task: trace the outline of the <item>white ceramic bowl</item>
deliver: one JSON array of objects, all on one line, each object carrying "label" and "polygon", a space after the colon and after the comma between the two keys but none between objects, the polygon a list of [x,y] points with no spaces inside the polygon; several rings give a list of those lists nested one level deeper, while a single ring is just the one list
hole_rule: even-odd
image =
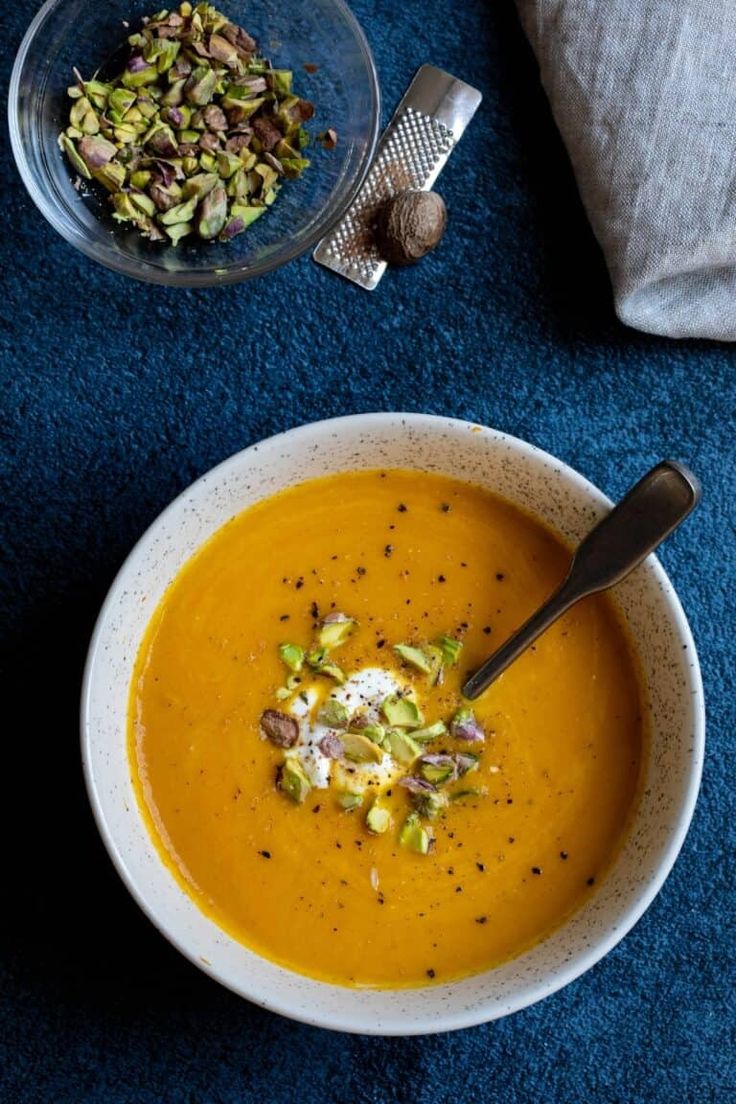
[{"label": "white ceramic bowl", "polygon": [[189,959],[216,980],[259,1005],[307,1023],[366,1034],[407,1035],[461,1028],[503,1016],[536,1002],[576,978],[603,957],[638,920],[661,887],[682,845],[696,801],[704,749],[704,708],[700,672],[692,637],[678,598],[661,566],[652,556],[615,591],[636,643],[646,678],[651,731],[646,786],[632,831],[619,857],[595,894],[567,923],[534,948],[498,968],[458,982],[411,990],[354,990],[312,980],[275,965],[237,943],[200,912],[163,865],[139,813],[126,753],[126,712],[133,665],[144,630],[167,585],[194,551],[229,518],[266,496],[295,483],[335,471],[392,466],[432,471],[479,483],[538,515],[570,543],[577,542],[610,506],[610,501],[580,475],[535,447],[499,432],[454,420],[423,415],[371,414],[320,422],[279,435],[238,453],[199,479],[161,514],[130,554],[107,596],[90,646],[82,697],[82,752],[89,795],[101,835],[120,874],[135,899],[160,930]]}]

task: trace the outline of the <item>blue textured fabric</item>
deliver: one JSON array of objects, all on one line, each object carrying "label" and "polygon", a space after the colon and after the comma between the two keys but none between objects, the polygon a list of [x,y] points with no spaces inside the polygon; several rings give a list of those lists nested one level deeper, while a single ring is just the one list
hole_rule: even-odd
[{"label": "blue textured fabric", "polygon": [[[3,391],[2,631],[5,657],[3,811],[11,813],[6,833],[0,1101],[34,1104],[392,1104],[701,1102],[734,1099],[733,823],[733,617],[734,349],[650,338],[622,328],[614,319],[608,282],[510,0],[449,5],[439,0],[354,0],[378,59],[387,113],[420,63],[430,60],[483,89],[485,102],[440,180],[451,223],[438,253],[414,269],[388,274],[377,292],[367,295],[303,258],[262,282],[214,291],[154,290],[95,267],[54,234],[25,195],[6,152],[1,163],[3,203],[2,385]],[[524,437],[566,460],[615,498],[657,459],[674,455],[691,463],[706,487],[701,509],[661,552],[690,617],[700,651],[709,703],[709,745],[702,793],[690,834],[675,870],[643,921],[601,964],[559,994],[506,1020],[449,1035],[401,1041],[351,1037],[293,1024],[243,1002],[199,974],[158,935],[127,895],[98,841],[80,780],[76,712],[82,664],[94,617],[115,571],[135,539],[176,492],[229,453],[276,431],[325,416],[382,409],[423,410],[473,419]],[[6,4],[2,83],[35,1]],[[12,795],[23,797],[22,820],[12,811]],[[17,702],[24,704],[18,722],[7,720]]]}]

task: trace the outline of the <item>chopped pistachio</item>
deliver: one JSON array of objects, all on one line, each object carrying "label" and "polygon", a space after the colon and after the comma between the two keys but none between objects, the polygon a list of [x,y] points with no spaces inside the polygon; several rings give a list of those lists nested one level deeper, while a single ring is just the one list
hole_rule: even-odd
[{"label": "chopped pistachio", "polygon": [[234,69],[238,67],[239,57],[235,45],[222,36],[217,34],[212,34],[209,39],[208,46],[211,57],[222,62],[229,68]]},{"label": "chopped pistachio", "polygon": [[[332,678],[337,682],[341,684],[345,681],[346,676],[340,667],[329,660],[328,650],[324,647],[320,647],[309,652],[306,657],[307,663],[319,674]],[[234,204],[230,214],[236,214],[236,208]]]},{"label": "chopped pistachio", "polygon": [[444,662],[442,653],[439,647],[433,644],[429,644],[424,649],[425,653],[430,659],[433,668],[432,673],[434,686],[443,683],[443,670]]},{"label": "chopped pistachio", "polygon": [[133,204],[129,193],[118,192],[113,195],[112,199],[114,210],[113,218],[117,221],[123,222],[130,221],[138,221],[141,217],[141,212],[136,209]]},{"label": "chopped pistachio", "polygon": [[361,734],[348,732],[341,736],[345,757],[352,762],[381,762],[383,758],[383,751],[378,745],[368,738]]},{"label": "chopped pistachio", "polygon": [[411,699],[397,695],[391,695],[384,700],[381,707],[382,712],[388,722],[391,726],[414,728],[421,726],[423,719],[420,711],[416,704]]},{"label": "chopped pistachio", "polygon": [[161,117],[170,125],[181,131],[189,133],[194,136],[186,140],[195,142],[199,139],[199,131],[195,129],[189,130],[191,126],[192,111],[191,107],[186,104],[167,107],[161,112]]},{"label": "chopped pistachio", "polygon": [[123,122],[135,124],[139,131],[142,131],[146,129],[148,125],[148,121],[136,106],[134,106],[127,111],[123,117]]},{"label": "chopped pistachio", "polygon": [[334,128],[330,128],[317,136],[318,140],[325,149],[332,149],[336,148],[338,138],[336,130]]},{"label": "chopped pistachio", "polygon": [[393,758],[403,765],[410,766],[422,753],[422,747],[407,733],[397,730],[390,730],[386,733],[385,742],[387,749]]},{"label": "chopped pistachio", "polygon": [[321,707],[317,715],[318,721],[331,727],[342,729],[346,727],[348,723],[350,714],[346,706],[341,702],[333,698],[328,698]]},{"label": "chopped pistachio", "polygon": [[404,662],[422,672],[428,674],[433,672],[433,665],[431,659],[419,648],[403,643],[394,646],[394,650]]},{"label": "chopped pistachio", "polygon": [[221,100],[221,105],[225,110],[236,108],[243,119],[249,118],[257,112],[265,103],[265,98],[257,98],[249,99],[247,89],[237,89],[231,85]]},{"label": "chopped pistachio", "polygon": [[117,112],[122,119],[125,114],[137,101],[135,92],[131,90],[123,88],[117,88],[110,92],[108,99],[108,112]]},{"label": "chopped pistachio", "polygon": [[289,159],[293,159],[298,157],[298,153],[285,139],[281,139],[275,147],[275,154],[282,162],[284,158]]},{"label": "chopped pistachio", "polygon": [[425,756],[420,760],[418,769],[421,776],[427,781],[435,785],[440,785],[452,780],[457,777],[457,764],[455,759],[448,755]]},{"label": "chopped pistachio", "polygon": [[172,128],[160,121],[151,126],[142,138],[142,142],[150,148],[157,155],[165,158],[174,157],[178,154],[178,144]]},{"label": "chopped pistachio", "polygon": [[[141,192],[131,192],[130,195],[131,202],[135,208],[147,216],[151,217],[155,214],[157,209],[155,204],[149,196]],[[105,170],[99,170],[100,172]]]},{"label": "chopped pistachio", "polygon": [[288,676],[286,682],[286,688],[291,692],[297,689],[297,687],[301,684],[302,680],[297,673],[293,673]]},{"label": "chopped pistachio", "polygon": [[82,123],[86,115],[93,110],[89,100],[86,96],[82,96],[74,102],[69,114],[69,120],[71,125],[78,128],[83,129]]},{"label": "chopped pistachio", "polygon": [[291,178],[297,178],[310,166],[310,160],[303,158],[282,158],[281,161],[285,176]]},{"label": "chopped pistachio", "polygon": [[143,118],[150,119],[154,118],[159,110],[154,102],[151,100],[143,98],[139,95],[136,101],[138,109]]},{"label": "chopped pistachio", "polygon": [[467,752],[463,752],[455,756],[455,760],[457,765],[457,772],[459,777],[478,769],[480,760],[480,756]]},{"label": "chopped pistachio", "polygon": [[220,233],[220,242],[229,242],[239,234],[242,234],[245,229],[245,224],[242,219],[228,217]]},{"label": "chopped pistachio", "polygon": [[243,222],[245,228],[261,216],[265,211],[266,207],[257,207],[234,204],[231,207],[231,215],[240,218]]},{"label": "chopped pistachio", "polygon": [[484,741],[485,737],[484,731],[477,721],[473,712],[470,708],[463,707],[456,712],[452,719],[450,727],[450,732],[453,737],[470,742],[480,743]]},{"label": "chopped pistachio", "polygon": [[199,159],[199,163],[202,170],[207,173],[217,173],[217,159],[213,154],[206,151],[203,151]]},{"label": "chopped pistachio", "polygon": [[431,725],[421,729],[412,730],[411,735],[413,740],[422,743],[426,743],[439,738],[447,734],[447,727],[441,720]]},{"label": "chopped pistachio", "polygon": [[161,211],[168,211],[182,203],[182,189],[175,180],[167,186],[157,183],[153,183],[149,189],[149,195],[157,207]]},{"label": "chopped pistachio", "polygon": [[283,663],[294,673],[299,673],[302,669],[304,662],[305,654],[305,650],[297,644],[285,643],[279,646],[278,650],[279,656]]},{"label": "chopped pistachio", "polygon": [[463,646],[462,642],[446,635],[441,635],[437,641],[437,645],[441,651],[444,663],[448,666],[454,666],[457,662]]},{"label": "chopped pistachio", "polygon": [[193,197],[188,200],[173,207],[164,213],[159,215],[159,222],[166,227],[178,223],[185,223],[190,221],[193,217],[197,203],[196,197]]},{"label": "chopped pistachio", "polygon": [[77,151],[90,170],[97,169],[114,158],[117,152],[115,145],[104,138],[99,136],[86,136],[78,141]]},{"label": "chopped pistachio", "polygon": [[291,128],[295,121],[292,115],[292,111],[299,109],[299,98],[294,95],[290,95],[281,100],[278,113],[279,117],[287,129]]},{"label": "chopped pistachio", "polygon": [[347,811],[351,811],[361,806],[363,802],[364,798],[363,794],[346,791],[337,795],[337,800],[339,805]]},{"label": "chopped pistachio", "polygon": [[227,196],[224,188],[218,186],[208,193],[202,200],[199,206],[197,227],[200,238],[211,239],[217,236],[224,226],[227,216]]},{"label": "chopped pistachio", "polygon": [[161,104],[168,107],[183,106],[187,78],[182,78],[173,82],[161,98]]},{"label": "chopped pistachio", "polygon": [[390,811],[385,807],[374,801],[366,816],[366,826],[371,833],[378,834],[384,834],[390,827],[392,822]]},{"label": "chopped pistachio", "polygon": [[92,178],[91,173],[85,162],[80,156],[74,144],[68,136],[62,135],[60,139],[60,144],[72,165],[81,176],[88,180]]},{"label": "chopped pistachio", "polygon": [[184,86],[184,97],[190,104],[201,106],[208,104],[212,99],[217,82],[217,75],[213,69],[199,65],[191,73]]},{"label": "chopped pistachio", "polygon": [[151,171],[145,170],[139,170],[131,174],[130,181],[130,186],[139,190],[144,190],[150,182],[153,175]]},{"label": "chopped pistachio", "polygon": [[[275,692],[275,697],[277,701],[283,701],[288,699],[292,694],[294,692],[287,687],[279,687]],[[186,226],[189,224],[177,224],[177,226]],[[191,233],[191,226],[189,230]],[[173,227],[168,229],[174,229]]]},{"label": "chopped pistachio", "polygon": [[83,87],[84,93],[97,110],[104,111],[110,94],[113,90],[113,85],[95,80],[91,80],[83,83]]},{"label": "chopped pistachio", "polygon": [[[131,70],[130,65],[136,59],[134,56],[128,64],[128,66],[122,74],[121,81],[124,87],[128,89],[136,89],[154,83],[158,77],[158,71],[156,65],[148,65],[144,63],[142,66],[137,66]],[[137,60],[141,60],[139,54]]]},{"label": "chopped pistachio", "polygon": [[330,615],[324,619],[318,633],[318,644],[323,648],[330,649],[338,647],[345,643],[348,638],[357,626],[357,621],[353,618],[349,617],[344,614],[339,613]]},{"label": "chopped pistachio", "polygon": [[273,167],[265,162],[255,165],[254,172],[262,178],[261,190],[264,194],[270,190],[277,181],[279,174]]},{"label": "chopped pistachio", "polygon": [[219,174],[223,179],[228,179],[233,176],[236,172],[242,168],[242,162],[239,157],[232,153],[227,151],[219,151],[216,155],[217,163]]},{"label": "chopped pistachio", "polygon": [[136,127],[132,124],[122,123],[115,127],[113,133],[115,138],[119,143],[130,144],[136,141],[138,134]]},{"label": "chopped pistachio", "polygon": [[329,731],[326,735],[321,738],[318,745],[320,752],[329,759],[342,759],[344,756],[344,748],[341,738],[333,731]]},{"label": "chopped pistachio", "polygon": [[440,815],[447,809],[451,798],[446,792],[436,790],[417,793],[412,796],[412,801],[417,812],[422,816],[432,820],[436,819]]},{"label": "chopped pistachio", "polygon": [[309,781],[298,759],[292,756],[288,756],[279,770],[277,777],[278,787],[290,797],[295,803],[303,803],[311,789]]},{"label": "chopped pistachio", "polygon": [[250,193],[251,189],[249,178],[249,174],[241,167],[237,172],[232,175],[228,181],[226,188],[227,194],[232,198],[244,198]]},{"label": "chopped pistachio", "polygon": [[402,777],[398,781],[398,785],[405,789],[411,794],[417,794],[435,791],[435,787],[424,779],[411,775]]},{"label": "chopped pistachio", "polygon": [[226,132],[228,129],[228,120],[223,110],[215,104],[210,104],[201,111],[197,113],[201,120],[201,125],[209,130]]},{"label": "chopped pistachio", "polygon": [[116,161],[111,161],[92,172],[94,179],[101,183],[109,192],[114,193],[120,190],[124,185],[126,173],[125,167]]},{"label": "chopped pistachio", "polygon": [[360,731],[362,735],[379,745],[383,745],[386,737],[386,730],[380,723],[365,725]]},{"label": "chopped pistachio", "polygon": [[417,813],[411,813],[406,819],[402,827],[399,838],[400,844],[404,847],[420,854],[428,854],[433,837],[429,829],[423,826]]},{"label": "chopped pistachio", "polygon": [[313,649],[307,654],[306,659],[308,665],[315,669],[319,669],[328,659],[328,653],[326,648],[316,648],[318,649]]},{"label": "chopped pistachio", "polygon": [[260,727],[262,735],[278,747],[290,748],[297,742],[299,735],[299,724],[294,716],[272,709],[265,709],[260,718]]},{"label": "chopped pistachio", "polygon": [[270,86],[279,98],[282,98],[291,95],[293,79],[293,72],[289,70],[272,69],[269,74]]},{"label": "chopped pistachio", "polygon": [[165,73],[172,67],[182,44],[174,39],[164,38],[157,38],[147,42],[143,52],[144,59],[151,64],[155,63],[159,73]]}]

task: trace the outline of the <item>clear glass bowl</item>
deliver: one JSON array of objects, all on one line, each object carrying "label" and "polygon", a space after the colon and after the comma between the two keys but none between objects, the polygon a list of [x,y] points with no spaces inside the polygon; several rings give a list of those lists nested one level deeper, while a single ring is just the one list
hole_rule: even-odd
[{"label": "clear glass bowl", "polygon": [[[380,121],[379,87],[372,55],[362,30],[343,0],[252,0],[220,0],[215,5],[257,39],[260,50],[280,67],[294,69],[295,91],[315,103],[316,112],[308,127],[312,136],[332,126],[338,133],[337,149],[327,151],[314,142],[307,151],[313,163],[300,179],[287,182],[269,213],[229,243],[184,240],[176,247],[143,239],[137,231],[113,222],[102,189],[85,188],[83,196],[73,188],[75,174],[57,146],[57,136],[67,123],[70,103],[65,90],[74,82],[73,66],[89,77],[116,53],[144,16],[155,13],[157,0],[47,0],[29,27],[15,61],[9,92],[9,125],[13,151],[21,176],[32,198],[52,226],[83,253],[117,271],[150,282],[182,286],[207,286],[240,281],[272,270],[309,249],[338,221],[358,191],[374,154]],[[304,65],[319,67],[314,73],[305,72]]]}]

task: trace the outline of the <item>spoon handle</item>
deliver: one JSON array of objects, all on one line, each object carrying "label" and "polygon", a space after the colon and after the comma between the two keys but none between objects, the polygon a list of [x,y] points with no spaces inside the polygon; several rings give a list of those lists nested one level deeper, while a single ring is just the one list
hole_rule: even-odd
[{"label": "spoon handle", "polygon": [[468,679],[463,688],[463,695],[471,700],[476,698],[561,615],[580,599],[608,588],[621,581],[689,515],[701,498],[700,482],[687,467],[674,461],[665,461],[652,468],[591,531],[576,549],[567,577],[545,603]]}]

